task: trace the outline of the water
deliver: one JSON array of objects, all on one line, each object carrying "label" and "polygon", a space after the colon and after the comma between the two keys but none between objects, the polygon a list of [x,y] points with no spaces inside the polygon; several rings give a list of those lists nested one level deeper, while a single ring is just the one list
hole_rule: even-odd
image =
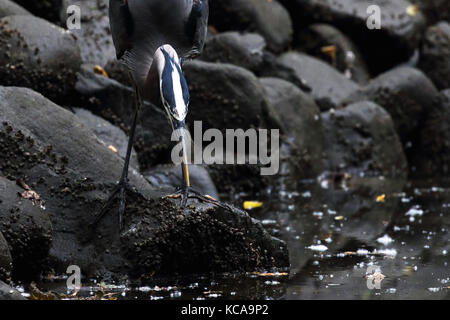
[{"label": "water", "polygon": [[[244,274],[196,275],[185,277],[155,279],[149,286],[135,287],[129,284],[107,285],[103,290],[118,299],[291,299],[450,299],[450,180],[432,181],[411,181],[391,180],[380,177],[341,179],[326,175],[320,180],[303,181],[299,183],[287,182],[284,188],[273,188],[270,192],[257,198],[236,200],[242,205],[242,200],[257,200],[265,202],[263,207],[249,211],[251,215],[261,220],[270,233],[286,241],[290,252],[291,268],[289,273],[269,274],[248,273]],[[78,296],[83,297],[93,296],[100,286],[92,283],[83,288]],[[43,288],[65,292],[61,283],[42,283]]]}]

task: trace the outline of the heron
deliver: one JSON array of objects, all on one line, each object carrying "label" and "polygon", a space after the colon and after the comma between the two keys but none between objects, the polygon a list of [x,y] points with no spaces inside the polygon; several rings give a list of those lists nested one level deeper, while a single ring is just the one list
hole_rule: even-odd
[{"label": "heron", "polygon": [[[209,11],[208,0],[109,0],[109,12],[111,32],[118,60],[122,61],[128,69],[135,93],[135,110],[132,122],[124,165],[121,177],[96,219],[94,223],[97,223],[117,196],[119,197],[119,227],[123,228],[123,216],[125,209],[125,192],[128,187],[128,172],[131,153],[139,111],[144,100],[164,108],[173,130],[185,129],[185,119],[188,112],[189,100],[189,91],[187,83],[182,71],[183,62],[197,57],[202,51],[206,39]],[[190,187],[188,164],[185,148],[183,148],[183,160],[181,164],[184,184],[178,192],[166,197],[171,198],[181,198],[183,208],[188,198],[192,197],[209,202],[216,202],[212,197],[202,195]]]}]

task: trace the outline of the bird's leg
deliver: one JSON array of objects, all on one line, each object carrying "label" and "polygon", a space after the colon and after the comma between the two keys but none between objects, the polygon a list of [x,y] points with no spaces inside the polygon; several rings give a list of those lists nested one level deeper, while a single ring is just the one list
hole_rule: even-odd
[{"label": "bird's leg", "polygon": [[125,197],[125,190],[130,189],[128,182],[128,177],[129,165],[134,139],[138,116],[141,104],[141,100],[138,88],[137,88],[135,84],[135,112],[131,129],[129,137],[126,156],[122,173],[119,183],[115,186],[106,202],[92,224],[94,226],[103,218],[107,211],[107,210],[114,201],[116,196],[119,195],[119,200],[118,221],[120,230],[122,230],[123,224],[123,215],[125,211],[125,206],[126,202]]},{"label": "bird's leg", "polygon": [[187,200],[194,198],[199,200],[203,202],[210,203],[222,207],[226,209],[231,209],[227,204],[219,202],[219,201],[208,195],[204,195],[200,192],[191,187],[190,181],[187,152],[186,149],[186,145],[185,134],[180,137],[182,143],[183,153],[183,159],[181,164],[182,174],[184,184],[178,191],[173,194],[163,197],[170,199],[176,199],[181,198],[181,207],[185,208],[187,204]]}]

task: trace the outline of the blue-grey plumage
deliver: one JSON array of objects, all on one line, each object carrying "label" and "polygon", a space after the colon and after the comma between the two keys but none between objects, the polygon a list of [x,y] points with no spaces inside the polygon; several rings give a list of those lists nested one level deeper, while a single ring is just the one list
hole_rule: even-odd
[{"label": "blue-grey plumage", "polygon": [[122,58],[130,70],[134,79],[140,87],[144,86],[153,61],[156,50],[161,46],[165,44],[172,46],[182,60],[193,58],[201,53],[206,39],[209,10],[208,0],[110,0],[110,20],[112,35],[118,58]]}]

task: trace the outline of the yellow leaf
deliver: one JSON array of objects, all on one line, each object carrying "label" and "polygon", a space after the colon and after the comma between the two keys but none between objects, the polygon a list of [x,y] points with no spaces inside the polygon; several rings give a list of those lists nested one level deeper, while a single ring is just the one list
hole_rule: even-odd
[{"label": "yellow leaf", "polygon": [[104,76],[104,77],[109,78],[108,74],[107,73],[101,66],[97,65],[95,65],[93,69],[93,71],[97,74]]},{"label": "yellow leaf", "polygon": [[261,207],[263,204],[262,202],[254,201],[245,201],[243,205],[244,209],[247,210],[251,210],[255,208]]},{"label": "yellow leaf", "polygon": [[411,5],[407,7],[406,11],[409,16],[415,16],[419,13],[419,9],[418,5]]},{"label": "yellow leaf", "polygon": [[385,202],[385,198],[386,198],[385,194],[384,194],[377,196],[376,201],[377,202],[385,203],[383,202]]},{"label": "yellow leaf", "polygon": [[115,153],[118,153],[118,151],[114,146],[110,145],[108,147],[109,150]]}]

